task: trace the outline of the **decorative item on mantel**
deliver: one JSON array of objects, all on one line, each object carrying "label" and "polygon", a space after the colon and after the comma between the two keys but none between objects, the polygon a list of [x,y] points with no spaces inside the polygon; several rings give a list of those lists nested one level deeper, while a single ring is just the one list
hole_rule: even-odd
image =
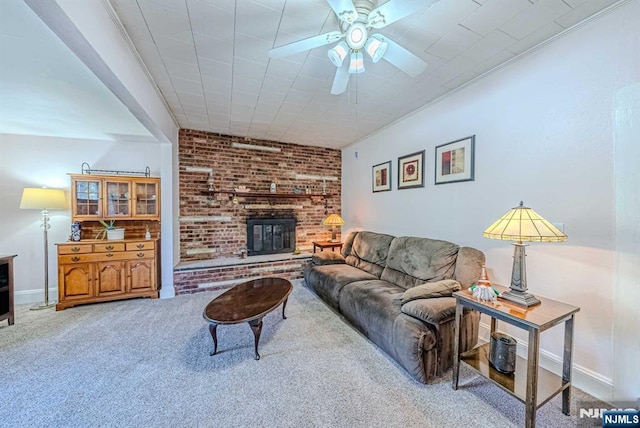
[{"label": "decorative item on mantel", "polygon": [[533,306],[541,303],[539,299],[527,292],[525,253],[526,245],[522,242],[563,242],[567,240],[567,236],[557,228],[543,218],[532,209],[524,206],[522,200],[519,206],[513,208],[485,230],[482,235],[487,238],[514,241],[514,250],[512,274],[510,290],[502,293],[499,297],[525,307]]},{"label": "decorative item on mantel", "polygon": [[209,174],[207,181],[208,189],[208,191],[215,191],[214,182],[214,174],[212,170]]},{"label": "decorative item on mantel", "polygon": [[250,192],[251,189],[250,189],[243,185],[241,185],[236,187],[235,186],[234,191],[237,193],[246,193]]}]

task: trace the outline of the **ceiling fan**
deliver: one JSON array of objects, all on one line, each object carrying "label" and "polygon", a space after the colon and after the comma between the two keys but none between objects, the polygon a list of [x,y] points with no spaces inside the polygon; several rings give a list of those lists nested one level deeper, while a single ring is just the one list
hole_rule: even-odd
[{"label": "ceiling fan", "polygon": [[[427,65],[423,60],[380,33],[371,34],[376,29],[382,28],[417,11],[431,6],[439,0],[390,0],[377,8],[373,0],[326,0],[339,19],[340,31],[334,31],[312,37],[271,49],[268,54],[272,58],[279,58],[295,54],[318,47],[338,42],[335,46],[328,50],[328,57],[337,68],[330,94],[338,95],[345,91],[351,74],[361,73],[365,70],[363,51],[367,53],[375,64],[382,58],[409,75],[415,77],[424,71]],[[345,61],[348,55],[350,60]]]}]

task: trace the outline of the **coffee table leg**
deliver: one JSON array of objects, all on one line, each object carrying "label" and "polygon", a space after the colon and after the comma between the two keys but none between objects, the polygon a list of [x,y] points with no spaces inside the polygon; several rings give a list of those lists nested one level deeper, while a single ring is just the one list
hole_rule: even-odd
[{"label": "coffee table leg", "polygon": [[252,330],[254,335],[255,353],[255,359],[258,360],[260,359],[260,356],[258,352],[258,346],[261,332],[262,328],[262,318],[254,320],[248,322]]},{"label": "coffee table leg", "polygon": [[287,319],[287,317],[285,315],[285,310],[288,299],[285,299],[283,304],[282,313],[283,319]]},{"label": "coffee table leg", "polygon": [[213,340],[214,344],[214,351],[210,353],[210,356],[216,355],[218,342],[217,341],[217,328],[218,324],[216,323],[210,323],[209,326],[209,330]]}]

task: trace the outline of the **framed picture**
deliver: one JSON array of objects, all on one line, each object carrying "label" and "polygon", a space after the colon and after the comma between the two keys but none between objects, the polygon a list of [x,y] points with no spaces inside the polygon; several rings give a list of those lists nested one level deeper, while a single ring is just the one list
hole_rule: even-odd
[{"label": "framed picture", "polygon": [[373,192],[380,192],[387,191],[391,190],[391,160],[383,163],[376,165],[372,167],[372,188]]},{"label": "framed picture", "polygon": [[398,189],[404,189],[420,187],[424,187],[424,160],[425,150],[398,158]]},{"label": "framed picture", "polygon": [[458,140],[435,147],[435,184],[441,184],[474,180],[474,155],[475,135]]}]

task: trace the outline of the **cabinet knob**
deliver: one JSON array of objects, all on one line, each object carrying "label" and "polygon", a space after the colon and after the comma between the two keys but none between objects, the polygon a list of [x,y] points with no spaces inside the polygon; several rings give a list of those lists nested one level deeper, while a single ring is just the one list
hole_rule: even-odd
[{"label": "cabinet knob", "polygon": [[143,252],[139,252],[138,254],[137,252],[137,256],[140,258],[144,257],[145,254]]},{"label": "cabinet knob", "polygon": [[76,256],[75,256],[71,258],[72,262],[76,262],[80,261],[80,258]]},{"label": "cabinet knob", "polygon": [[114,255],[111,253],[107,253],[106,255],[107,257],[111,257]]},{"label": "cabinet knob", "polygon": [[78,247],[72,247],[71,250],[72,252],[76,252],[80,251],[80,248]]},{"label": "cabinet knob", "polygon": [[111,249],[112,251],[114,247],[111,245],[109,245],[105,247],[106,249],[110,251]]},{"label": "cabinet knob", "polygon": [[137,244],[137,248],[139,249],[143,249],[145,245],[143,244]]}]

